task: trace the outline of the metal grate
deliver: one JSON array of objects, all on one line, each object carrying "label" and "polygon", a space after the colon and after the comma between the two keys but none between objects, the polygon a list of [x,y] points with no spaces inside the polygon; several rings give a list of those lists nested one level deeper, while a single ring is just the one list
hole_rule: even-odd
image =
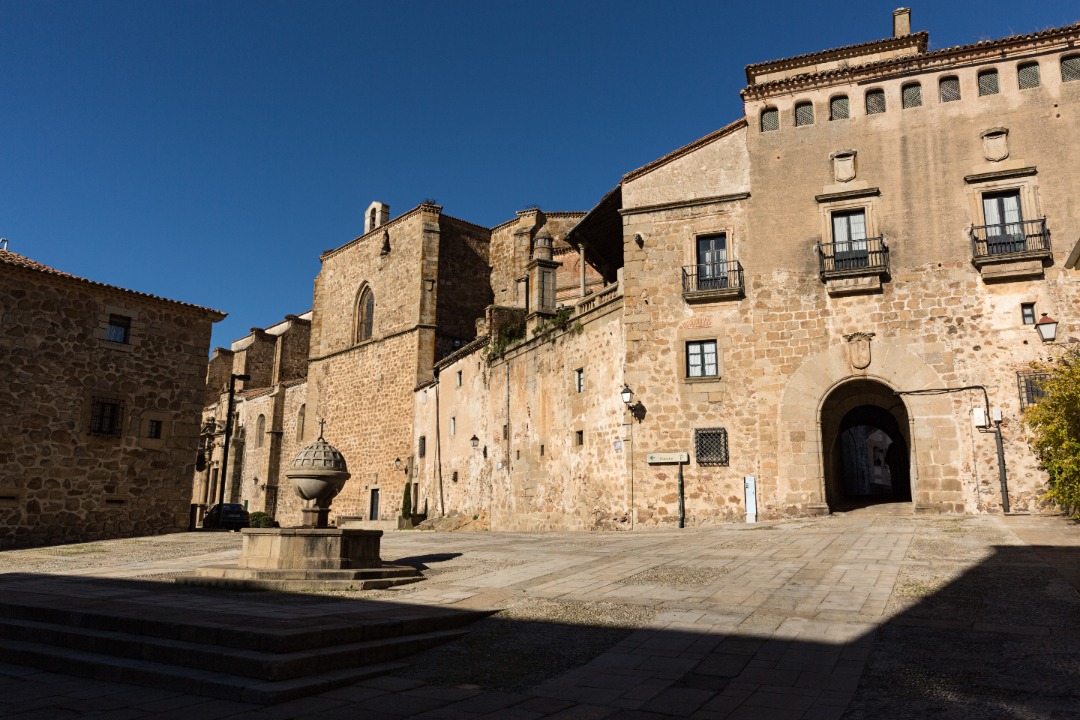
[{"label": "metal grate", "polygon": [[949,102],[957,101],[961,99],[960,85],[957,77],[948,77],[942,79],[939,86],[940,96],[940,102],[944,103]]},{"label": "metal grate", "polygon": [[123,404],[115,400],[94,398],[92,407],[90,433],[96,435],[119,437],[121,433],[123,409]]},{"label": "metal grate", "polygon": [[795,126],[805,126],[814,124],[814,112],[812,103],[807,102],[795,105]]},{"label": "metal grate", "polygon": [[1070,82],[1080,80],[1080,56],[1073,56],[1062,59],[1061,64],[1061,70],[1062,82]]},{"label": "metal grate", "polygon": [[775,108],[769,108],[762,111],[761,116],[761,131],[766,132],[779,130],[779,111]]},{"label": "metal grate", "polygon": [[697,464],[705,465],[729,466],[728,434],[725,428],[704,428],[695,430],[695,451]]},{"label": "metal grate", "polygon": [[906,109],[922,106],[921,87],[917,82],[912,84],[906,85],[902,88],[902,106]]},{"label": "metal grate", "polygon": [[878,89],[867,92],[865,97],[866,113],[869,115],[883,113],[886,111],[886,105],[885,94],[883,90]]},{"label": "metal grate", "polygon": [[841,96],[830,99],[830,118],[833,120],[846,119],[850,118],[850,104],[848,96]]},{"label": "metal grate", "polygon": [[999,79],[997,70],[988,70],[978,73],[978,92],[979,96],[993,95],[999,93]]},{"label": "metal grate", "polygon": [[1021,410],[1033,405],[1046,396],[1046,392],[1041,385],[1050,377],[1048,373],[1027,372],[1017,372],[1018,386]]},{"label": "metal grate", "polygon": [[1018,66],[1018,84],[1020,89],[1029,89],[1039,87],[1041,83],[1040,68],[1038,62],[1032,62]]}]

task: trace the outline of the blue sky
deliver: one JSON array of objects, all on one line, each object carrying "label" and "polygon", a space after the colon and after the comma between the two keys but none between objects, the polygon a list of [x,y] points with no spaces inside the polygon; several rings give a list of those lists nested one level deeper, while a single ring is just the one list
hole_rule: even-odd
[{"label": "blue sky", "polygon": [[[8,238],[11,250],[52,266],[99,281],[218,308],[230,314],[214,331],[213,345],[226,345],[249,330],[309,309],[319,254],[362,233],[364,208],[374,199],[390,203],[394,217],[431,197],[450,215],[491,227],[532,203],[548,210],[588,210],[625,173],[739,117],[745,64],[889,36],[895,0],[792,2],[533,2],[461,0],[450,2],[102,1],[0,0],[0,237]],[[940,0],[913,6],[913,29],[929,31],[933,48],[1064,25],[1080,19],[1080,6],[1070,1]]]}]

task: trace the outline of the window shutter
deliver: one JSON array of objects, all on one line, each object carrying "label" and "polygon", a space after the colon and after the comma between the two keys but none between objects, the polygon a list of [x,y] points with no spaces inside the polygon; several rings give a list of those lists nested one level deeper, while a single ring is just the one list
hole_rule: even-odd
[{"label": "window shutter", "polygon": [[979,96],[999,94],[998,70],[988,70],[979,73],[978,80]]},{"label": "window shutter", "polygon": [[1040,72],[1040,68],[1038,62],[1033,62],[1018,66],[1018,84],[1020,89],[1027,89],[1039,87],[1041,83]]},{"label": "window shutter", "polygon": [[813,104],[808,103],[800,103],[795,106],[795,126],[803,126],[812,125],[814,122],[814,115]]},{"label": "window shutter", "polygon": [[769,108],[762,111],[761,116],[761,131],[766,132],[779,130],[779,111],[775,108]]},{"label": "window shutter", "polygon": [[922,106],[921,90],[921,86],[916,83],[905,85],[902,89],[902,104],[905,109]]},{"label": "window shutter", "polygon": [[1080,80],[1080,56],[1072,56],[1063,59],[1061,62],[1061,68],[1062,82],[1070,82]]},{"label": "window shutter", "polygon": [[960,86],[958,78],[953,77],[943,78],[940,82],[940,101],[943,103],[961,100]]},{"label": "window shutter", "polygon": [[834,97],[830,102],[830,116],[832,120],[846,119],[850,118],[850,107],[849,100],[847,96]]},{"label": "window shutter", "polygon": [[867,92],[865,97],[866,111],[868,115],[883,113],[886,111],[886,104],[884,90],[872,90]]}]

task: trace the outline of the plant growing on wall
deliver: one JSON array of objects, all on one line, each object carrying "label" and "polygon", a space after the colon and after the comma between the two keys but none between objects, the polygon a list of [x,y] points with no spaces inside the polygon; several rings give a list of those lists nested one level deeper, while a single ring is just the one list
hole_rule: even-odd
[{"label": "plant growing on wall", "polygon": [[488,348],[488,357],[494,358],[502,354],[508,347],[525,338],[525,328],[524,319],[521,322],[507,325],[501,328],[493,339]]},{"label": "plant growing on wall", "polygon": [[1032,446],[1041,466],[1049,474],[1049,489],[1043,499],[1052,501],[1073,517],[1080,517],[1080,351],[1073,351],[1054,362],[1037,366],[1037,370],[1048,376],[1039,383],[1041,396],[1036,404],[1031,405],[1024,411],[1023,420],[1032,437]]}]

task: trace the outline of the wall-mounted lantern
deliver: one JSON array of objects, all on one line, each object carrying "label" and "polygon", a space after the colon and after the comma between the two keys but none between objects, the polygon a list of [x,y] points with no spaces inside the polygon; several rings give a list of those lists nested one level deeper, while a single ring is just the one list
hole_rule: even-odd
[{"label": "wall-mounted lantern", "polygon": [[1035,327],[1041,339],[1045,343],[1053,343],[1056,339],[1058,322],[1043,312],[1041,318],[1035,323]]}]

